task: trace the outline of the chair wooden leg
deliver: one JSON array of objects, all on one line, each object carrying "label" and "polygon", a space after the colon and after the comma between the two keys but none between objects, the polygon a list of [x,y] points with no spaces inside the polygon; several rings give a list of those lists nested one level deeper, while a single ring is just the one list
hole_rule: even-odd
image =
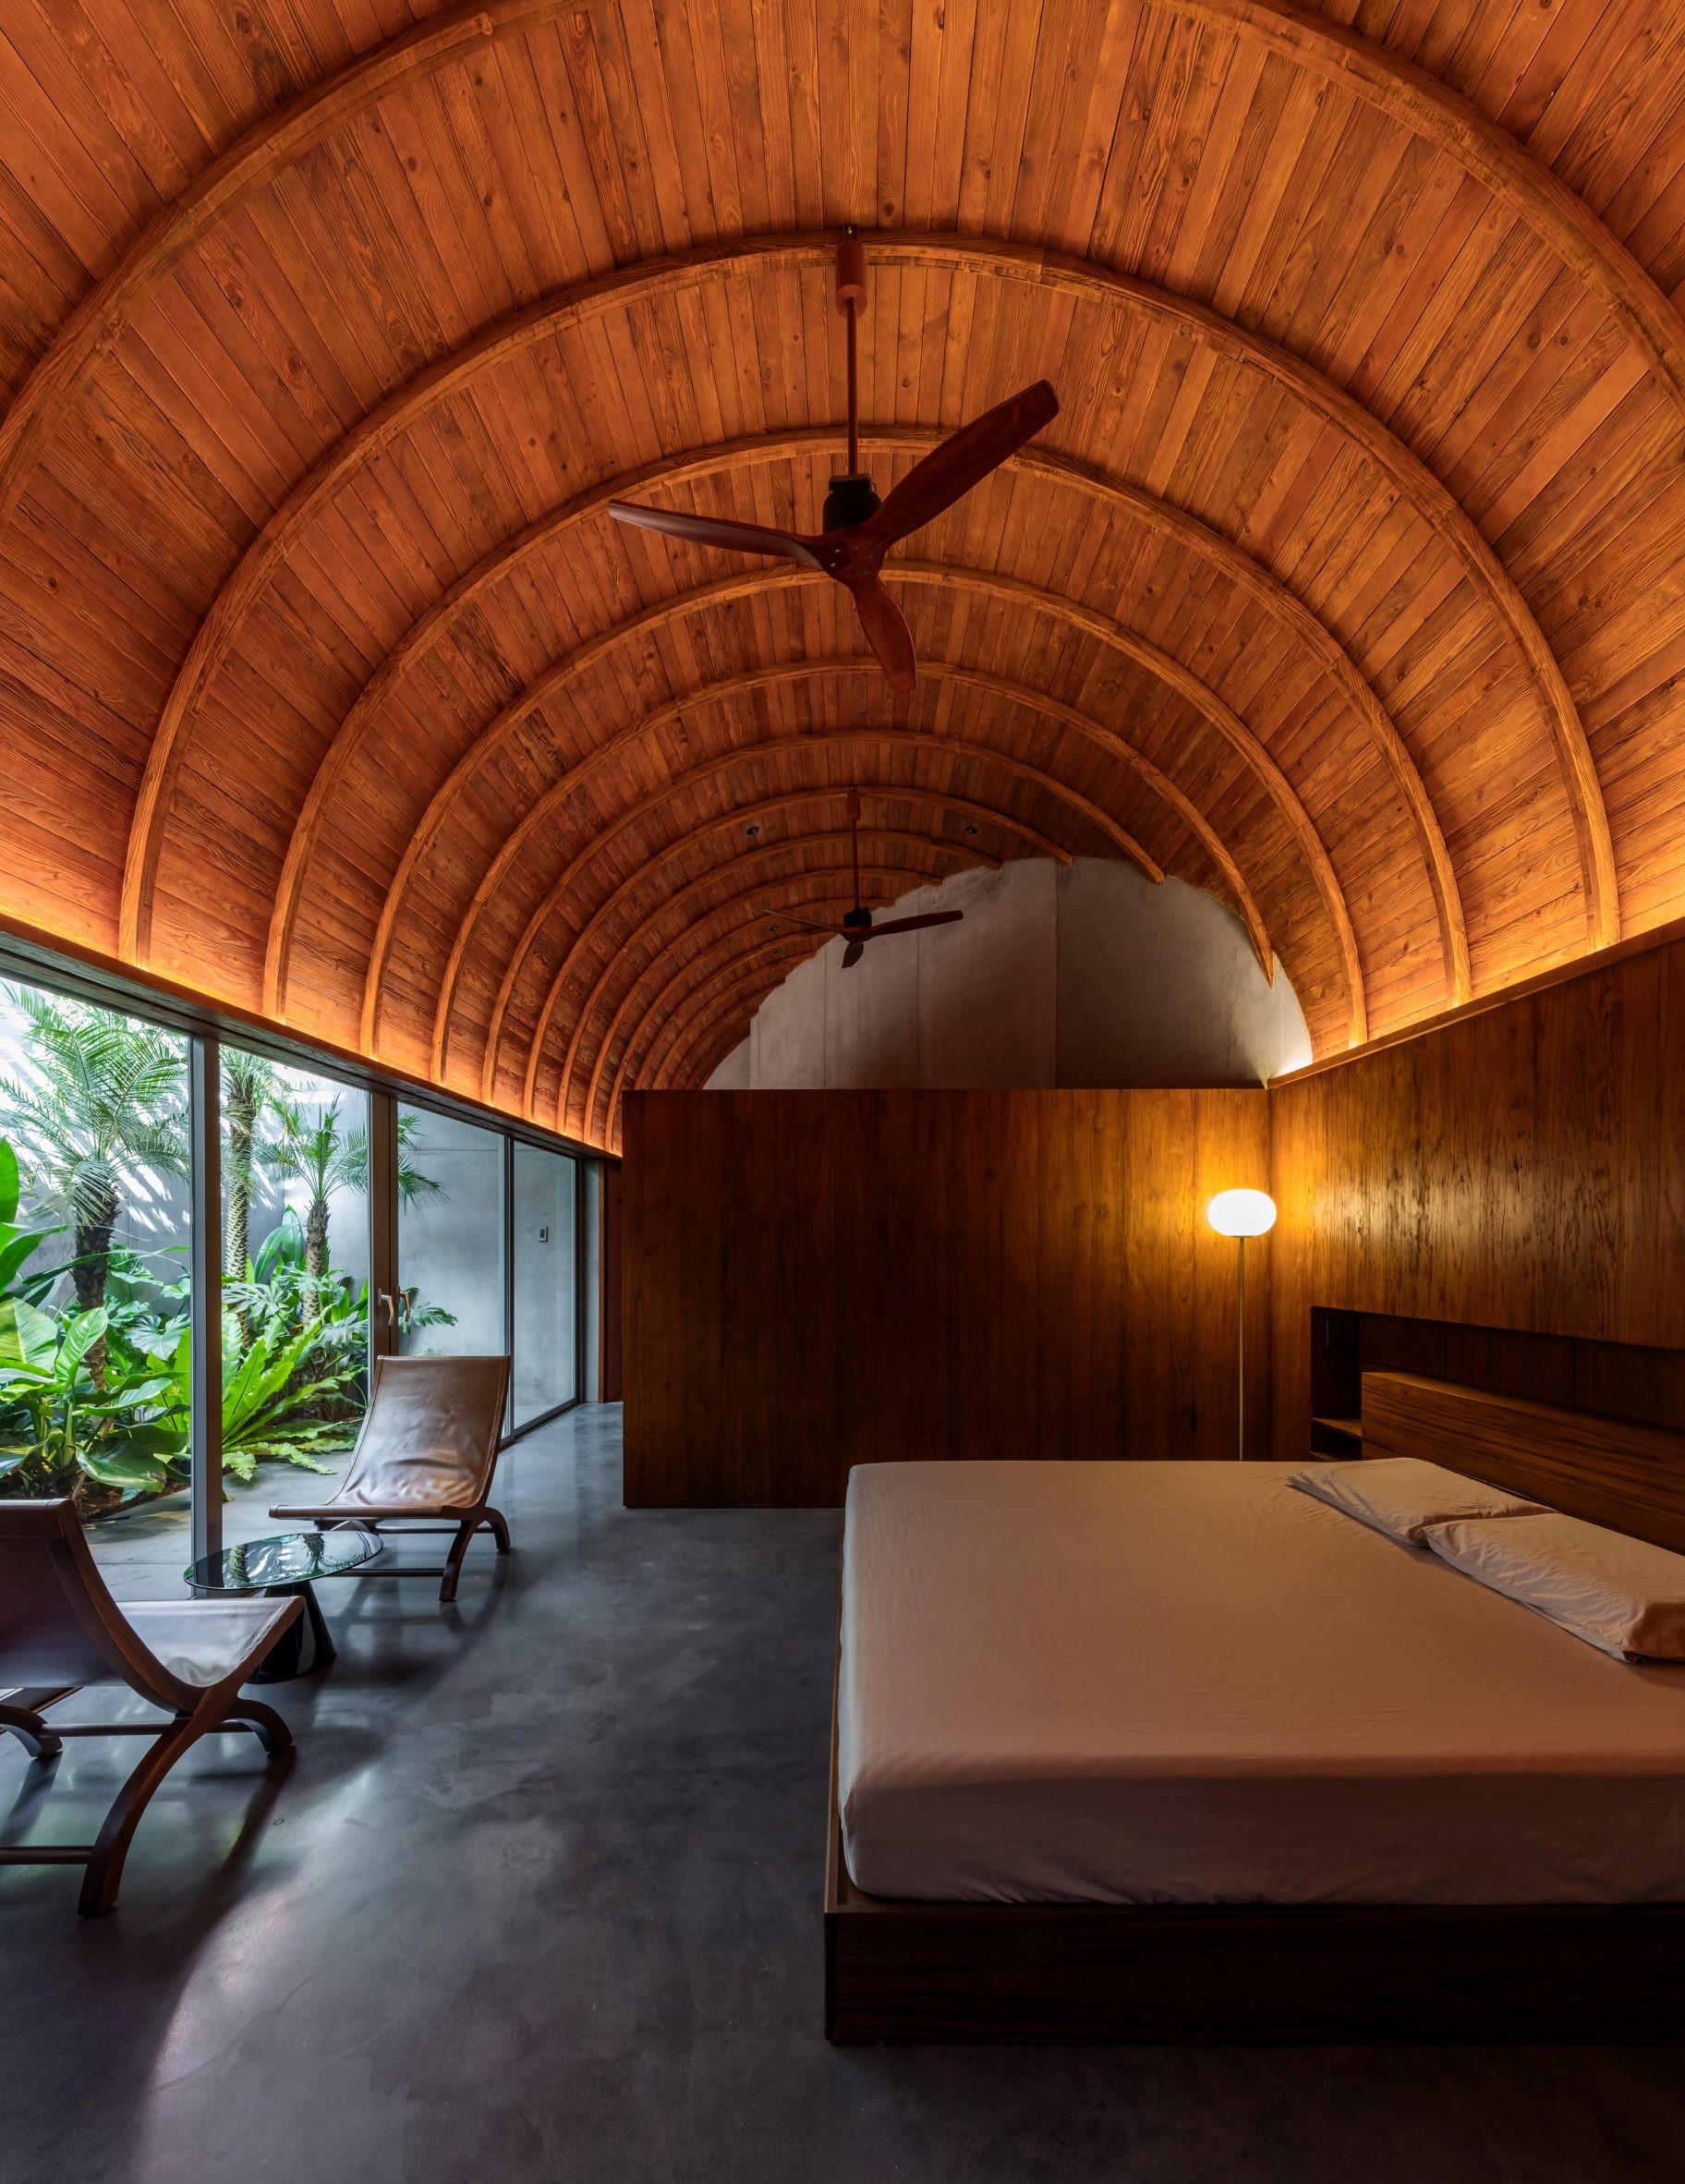
[{"label": "chair wooden leg", "polygon": [[497,1552],[502,1556],[512,1552],[508,1524],[502,1513],[494,1509],[487,1508],[484,1513],[484,1521],[494,1535]]},{"label": "chair wooden leg", "polygon": [[0,1733],[8,1730],[17,1736],[34,1760],[55,1757],[62,1750],[62,1741],[40,1714],[28,1708],[0,1704]]},{"label": "chair wooden leg", "polygon": [[478,1527],[479,1519],[472,1519],[459,1526],[455,1537],[447,1552],[442,1571],[442,1581],[439,1597],[442,1604],[454,1600],[462,1566],[470,1542]]},{"label": "chair wooden leg", "polygon": [[257,1736],[266,1753],[272,1757],[292,1748],[294,1740],[290,1728],[276,1711],[263,1703],[243,1696],[237,1697],[225,1706],[215,1728],[242,1727],[251,1729]]},{"label": "chair wooden leg", "polygon": [[200,1705],[189,1715],[177,1717],[148,1749],[112,1805],[89,1858],[79,1903],[80,1915],[95,1916],[115,1906],[128,1846],[149,1802],[177,1760],[213,1726],[221,1710]]}]

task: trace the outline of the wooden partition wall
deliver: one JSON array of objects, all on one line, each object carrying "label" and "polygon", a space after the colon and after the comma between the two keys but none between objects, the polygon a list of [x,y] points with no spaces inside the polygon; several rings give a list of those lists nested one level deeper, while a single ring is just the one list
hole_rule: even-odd
[{"label": "wooden partition wall", "polygon": [[1528,1375],[1559,1374],[1564,1385],[1533,1386],[1533,1393],[1624,1416],[1685,1426],[1685,939],[1673,939],[1601,962],[1579,975],[1372,1053],[1313,1072],[1271,1088],[1272,1190],[1280,1210],[1270,1266],[1275,1446],[1294,1456],[1308,1446],[1311,1396],[1309,1319],[1314,1305],[1497,1332],[1482,1345],[1459,1334],[1449,1377],[1508,1385],[1503,1334],[1561,1338],[1558,1350],[1533,1341],[1523,1354]]},{"label": "wooden partition wall", "polygon": [[[1264,1184],[1268,1170],[1267,1098],[1262,1090],[633,1094],[626,1103],[624,1183],[626,1401],[625,1499],[630,1506],[837,1503],[853,1462],[883,1459],[1141,1454],[1221,1458],[1235,1450],[1236,1247],[1209,1232],[1202,1209],[1220,1187]],[[1267,1447],[1267,1246],[1253,1245],[1248,1302],[1255,1453]]]}]

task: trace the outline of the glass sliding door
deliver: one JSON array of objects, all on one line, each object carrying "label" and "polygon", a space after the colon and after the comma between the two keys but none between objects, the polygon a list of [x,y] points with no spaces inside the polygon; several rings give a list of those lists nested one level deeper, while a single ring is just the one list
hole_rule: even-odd
[{"label": "glass sliding door", "polygon": [[402,1355],[501,1354],[508,1349],[505,1323],[506,1292],[504,1218],[507,1139],[500,1133],[417,1107],[400,1105],[397,1111],[398,1239],[397,1348]]},{"label": "glass sliding door", "polygon": [[73,1497],[95,1555],[118,1596],[178,1594],[189,1554],[191,1225],[188,1038],[122,1013],[19,984],[0,986],[0,1497]]},{"label": "glass sliding door", "polygon": [[367,1401],[369,1377],[370,1162],[368,1097],[334,1079],[224,1045],[222,1054],[223,1465],[228,1498],[222,1515],[226,1545],[285,1529],[265,1514],[275,1500],[326,1498],[347,1462]]},{"label": "glass sliding door", "polygon": [[572,1159],[515,1141],[513,1146],[512,1232],[514,1324],[514,1426],[515,1430],[576,1399],[579,1393],[579,1345],[577,1297],[578,1164]]}]

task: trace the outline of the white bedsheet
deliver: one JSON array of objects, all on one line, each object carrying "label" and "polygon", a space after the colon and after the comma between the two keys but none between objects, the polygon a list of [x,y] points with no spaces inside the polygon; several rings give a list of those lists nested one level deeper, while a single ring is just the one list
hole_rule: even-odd
[{"label": "white bedsheet", "polygon": [[1286,1486],[1291,1464],[1000,1462],[866,1465],[853,1472],[847,1505],[840,1698],[840,1802],[848,1872],[866,1892],[918,1899],[1138,1902],[1477,1902],[1685,1900],[1685,1668],[1619,1664],[1417,1548],[1399,1545]]}]

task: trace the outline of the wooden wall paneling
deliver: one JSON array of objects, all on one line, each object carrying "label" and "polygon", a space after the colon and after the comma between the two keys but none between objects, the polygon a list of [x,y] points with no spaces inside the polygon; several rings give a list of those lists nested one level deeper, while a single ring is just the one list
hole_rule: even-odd
[{"label": "wooden wall paneling", "polygon": [[[630,1093],[625,1101],[628,1503],[836,1502],[852,1462],[917,1458],[1230,1456],[1234,1434],[1234,1256],[1205,1225],[1204,1204],[1218,1188],[1267,1173],[1267,1111],[1264,1092],[974,1092]],[[1253,1262],[1257,1441],[1266,1434],[1268,1256]],[[690,1313],[690,1285],[709,1291]]]},{"label": "wooden wall paneling", "polygon": [[[1282,1210],[1275,1243],[1271,1319],[1276,1377],[1275,1437],[1284,1454],[1303,1449],[1309,1421],[1308,1315],[1314,1305],[1459,1325],[1444,1341],[1442,1372],[1505,1386],[1504,1345],[1521,1336],[1562,1338],[1562,1353],[1531,1352],[1527,1371],[1560,1399],[1642,1418],[1670,1399],[1685,1347],[1685,1138],[1679,1103],[1685,940],[1671,938],[1328,1070],[1315,1070],[1271,1088],[1273,1188]],[[1371,1354],[1389,1339],[1365,1316],[1364,1341]],[[1392,1337],[1394,1361],[1410,1362]]]},{"label": "wooden wall paneling", "polygon": [[1679,1552],[1685,1551],[1685,1436],[1507,1394],[1497,1394],[1403,1374],[1369,1373],[1363,1381],[1364,1453],[1441,1462],[1588,1523],[1607,1525]]}]

